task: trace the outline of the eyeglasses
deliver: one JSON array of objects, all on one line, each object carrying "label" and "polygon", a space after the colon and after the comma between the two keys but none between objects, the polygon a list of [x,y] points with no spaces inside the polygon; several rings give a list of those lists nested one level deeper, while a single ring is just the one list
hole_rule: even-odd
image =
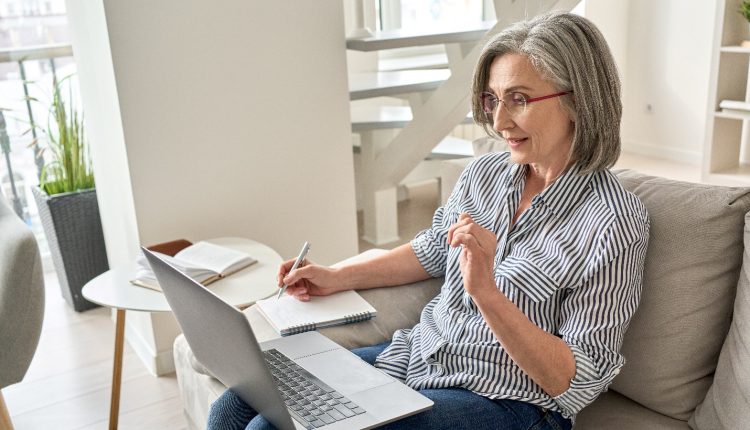
[{"label": "eyeglasses", "polygon": [[482,92],[481,97],[482,107],[484,112],[490,115],[494,114],[500,103],[504,105],[510,116],[514,116],[519,115],[525,112],[527,104],[574,93],[572,91],[567,91],[534,98],[527,98],[524,94],[516,92],[512,92],[505,94],[501,99],[489,92]]}]

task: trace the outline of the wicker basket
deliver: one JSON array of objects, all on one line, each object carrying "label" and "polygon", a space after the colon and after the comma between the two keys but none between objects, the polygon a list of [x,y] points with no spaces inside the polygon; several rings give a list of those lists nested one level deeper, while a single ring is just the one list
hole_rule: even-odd
[{"label": "wicker basket", "polygon": [[95,189],[84,191],[58,194],[50,196],[37,187],[32,188],[44,230],[47,238],[54,266],[57,273],[62,294],[65,300],[78,312],[98,306],[82,298],[81,290],[88,281],[109,269]]}]

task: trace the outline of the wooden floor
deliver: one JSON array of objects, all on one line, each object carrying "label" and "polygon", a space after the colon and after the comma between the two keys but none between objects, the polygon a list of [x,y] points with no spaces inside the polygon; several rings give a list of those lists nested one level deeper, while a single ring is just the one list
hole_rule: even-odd
[{"label": "wooden floor", "polygon": [[[114,342],[114,321],[108,309],[100,308],[78,313],[69,308],[60,295],[58,282],[53,272],[45,275],[46,300],[45,319],[40,343],[27,375],[22,382],[2,390],[16,430],[47,429],[64,430],[81,429],[90,430],[107,428]],[[172,374],[158,378],[151,375],[126,342],[124,352],[119,429],[150,429],[169,430],[186,428],[176,377]],[[432,214],[439,204],[437,184],[433,182],[413,187],[410,192],[410,199],[399,204],[400,230],[401,240],[381,247],[390,248],[405,242],[420,230],[429,226]],[[374,247],[363,240],[360,245],[362,251]]]},{"label": "wooden floor", "polygon": [[[57,281],[53,273],[45,276],[47,290],[45,318],[41,340],[33,362],[23,382],[2,390],[16,430],[37,429],[106,429],[108,419],[114,336],[114,323],[109,310],[100,308],[81,313],[73,312],[61,298]],[[186,428],[175,374],[156,378],[149,373],[126,342],[124,357],[120,421],[120,429],[154,429],[165,430]],[[432,214],[439,204],[439,194],[436,182],[429,182],[409,188],[410,199],[399,204],[399,232],[402,239],[383,247],[390,248],[406,242],[419,231],[430,225]],[[627,155],[623,155],[617,167],[632,168],[648,173],[677,179],[697,182],[699,178],[699,167]],[[360,251],[373,247],[362,240],[360,244]]]},{"label": "wooden floor", "polygon": [[[48,429],[64,430],[71,429],[106,429],[108,424],[114,341],[114,322],[108,309],[99,308],[80,313],[75,312],[63,301],[54,273],[45,274],[46,296],[45,317],[40,343],[28,372],[21,383],[2,389],[15,430]],[[122,390],[120,408],[120,429],[155,429],[166,430],[186,428],[175,374],[157,378],[151,375],[126,343],[123,360]]]}]

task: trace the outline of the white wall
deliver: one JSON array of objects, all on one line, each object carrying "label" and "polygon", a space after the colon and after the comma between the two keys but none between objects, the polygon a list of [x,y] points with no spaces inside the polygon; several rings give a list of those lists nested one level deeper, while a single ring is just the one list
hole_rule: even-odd
[{"label": "white wall", "polygon": [[[312,242],[311,258],[322,263],[331,263],[357,253],[357,238],[342,0],[252,2],[235,0],[218,3],[171,0],[67,0],[75,54],[80,73],[82,99],[87,118],[104,231],[111,267],[133,258],[139,243],[150,244],[183,237],[193,240],[223,236],[246,236],[270,245],[286,258],[293,258],[304,240]],[[160,317],[128,313],[129,340],[152,370],[160,374],[161,359],[168,354],[177,327]]]},{"label": "white wall", "polygon": [[625,151],[666,158],[678,161],[700,164],[705,133],[712,42],[714,31],[715,0],[685,2],[678,0],[630,0],[627,53],[624,91],[623,146]]},{"label": "white wall", "polygon": [[71,30],[71,41],[74,48],[86,125],[86,130],[91,147],[98,197],[109,261],[111,267],[123,264],[136,255],[138,243],[138,232],[130,180],[130,176],[119,106],[118,95],[112,63],[103,5],[102,1],[68,0],[66,9]]},{"label": "white wall", "polygon": [[705,112],[707,103],[716,0],[686,2],[675,0],[626,0],[615,2],[608,0],[585,0],[585,16],[597,24],[607,39],[619,68],[623,86],[623,110],[622,135],[624,151],[698,165],[701,161],[706,124]]},{"label": "white wall", "polygon": [[584,0],[580,3],[583,5],[583,15],[594,23],[600,30],[606,39],[619,70],[621,81],[625,79],[624,73],[627,67],[629,14],[629,1],[626,0],[614,2],[610,0]]},{"label": "white wall", "polygon": [[105,2],[140,236],[145,244],[187,235],[192,239],[229,235],[247,236],[269,244],[287,258],[296,253],[304,239],[314,244],[312,257],[328,264],[357,252],[353,176],[348,125],[348,97],[341,1],[332,0],[304,3],[288,0],[274,3],[235,1],[221,3],[221,7],[207,2],[187,3],[178,0],[154,2],[144,0]]}]

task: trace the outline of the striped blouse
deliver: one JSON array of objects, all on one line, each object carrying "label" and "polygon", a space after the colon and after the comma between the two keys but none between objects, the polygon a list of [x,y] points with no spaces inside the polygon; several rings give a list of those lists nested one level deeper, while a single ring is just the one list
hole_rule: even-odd
[{"label": "striped blouse", "polygon": [[[446,276],[440,294],[426,305],[416,326],[396,332],[389,347],[377,358],[376,366],[415,389],[461,387],[492,399],[514,399],[561,412],[565,417],[572,418],[609,386],[626,360],[619,352],[625,330],[639,303],[645,252],[647,247],[649,224],[647,212],[637,197],[623,189],[614,175],[607,170],[582,175],[575,165],[533,199],[511,230],[510,222],[520,202],[527,166],[510,162],[508,153],[491,153],[475,160],[465,169],[446,205],[436,210],[431,228],[421,232],[410,242],[420,262],[431,276]],[[563,339],[571,349],[576,361],[576,373],[567,391],[555,397],[549,395],[516,365],[495,337],[464,288],[458,260],[460,249],[447,246],[447,231],[462,212],[469,213],[475,222],[496,234],[498,240],[494,271],[497,288],[521,310],[538,327]]]}]

